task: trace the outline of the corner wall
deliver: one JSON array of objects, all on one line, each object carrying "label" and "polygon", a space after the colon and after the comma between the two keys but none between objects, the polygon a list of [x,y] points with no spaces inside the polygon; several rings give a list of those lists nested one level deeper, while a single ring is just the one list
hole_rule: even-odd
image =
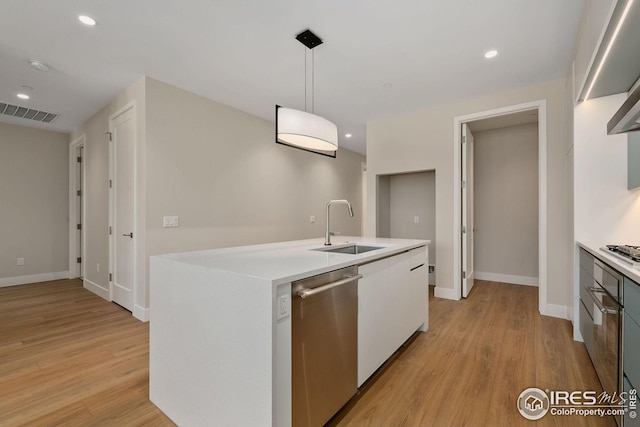
[{"label": "corner wall", "polygon": [[[366,157],[341,148],[334,159],[276,144],[274,123],[156,80],[148,78],[146,87],[147,125],[146,144],[146,245],[147,257],[158,254],[311,238],[324,236],[326,203],[332,199],[348,199],[353,206],[356,217],[352,218],[339,206],[331,209],[332,231],[357,236],[361,234],[362,203],[362,164]],[[163,228],[162,216],[179,216],[179,228]],[[310,223],[310,216],[315,216],[315,223]]]},{"label": "corner wall", "polygon": [[[84,232],[86,245],[84,249],[84,286],[88,289],[104,298],[109,299],[109,145],[108,137],[110,116],[128,104],[134,103],[136,118],[136,172],[137,180],[136,195],[143,198],[144,194],[145,90],[145,78],[143,77],[129,87],[72,133],[69,143],[83,136],[85,140],[84,156],[85,168],[84,196],[85,210]],[[144,257],[139,257],[139,262],[136,266],[136,283],[144,283]],[[144,231],[144,204],[138,204],[139,208],[136,219],[136,230]],[[144,241],[143,236],[136,243],[136,249],[140,252]]]},{"label": "corner wall", "polygon": [[419,111],[394,118],[369,123],[367,127],[367,158],[369,194],[367,213],[366,235],[375,236],[376,224],[376,204],[375,191],[376,175],[435,169],[438,178],[436,182],[436,236],[435,249],[438,255],[438,281],[436,293],[453,298],[460,298],[454,293],[453,274],[453,249],[454,227],[457,227],[457,220],[454,216],[454,198],[458,193],[455,188],[454,165],[454,117],[546,99],[547,105],[547,170],[548,194],[547,225],[548,251],[547,255],[548,277],[547,304],[558,306],[557,313],[567,306],[569,268],[566,219],[568,210],[566,194],[567,177],[565,171],[567,150],[570,145],[569,136],[570,123],[567,112],[567,80],[560,80]]},{"label": "corner wall", "polygon": [[[11,124],[0,123],[0,225],[0,287],[14,285],[66,278],[68,274],[68,134],[35,129]],[[17,258],[24,258],[24,265],[17,266]]]},{"label": "corner wall", "polygon": [[[362,165],[366,157],[344,149],[339,150],[337,160],[274,144],[274,123],[144,76],[74,132],[70,141],[85,135],[85,160],[86,242],[85,287],[109,300],[109,145],[106,133],[109,129],[109,116],[132,102],[136,112],[136,194],[138,210],[136,216],[137,252],[134,316],[148,321],[150,305],[148,262],[150,255],[317,237],[324,236],[326,204],[328,200],[346,198],[352,203],[356,217],[351,219],[345,212],[332,212],[332,231],[345,235],[360,235],[362,212]],[[163,228],[162,216],[179,216],[179,228]],[[315,222],[310,222],[310,216],[315,216]]]}]

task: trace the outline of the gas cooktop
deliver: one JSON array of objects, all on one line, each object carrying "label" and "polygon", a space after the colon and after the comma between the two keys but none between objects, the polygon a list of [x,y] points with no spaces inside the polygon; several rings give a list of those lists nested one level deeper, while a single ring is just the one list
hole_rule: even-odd
[{"label": "gas cooktop", "polygon": [[626,245],[606,245],[606,247],[600,248],[604,251],[634,266],[640,266],[640,246]]}]

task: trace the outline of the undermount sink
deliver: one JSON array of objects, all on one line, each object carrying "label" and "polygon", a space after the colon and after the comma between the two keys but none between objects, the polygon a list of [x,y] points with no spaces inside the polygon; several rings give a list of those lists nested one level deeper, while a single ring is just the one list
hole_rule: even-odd
[{"label": "undermount sink", "polygon": [[313,250],[326,252],[348,254],[360,254],[375,250],[385,248],[382,246],[368,246],[364,245],[352,244],[353,245],[344,246],[333,248],[323,248],[313,249]]}]

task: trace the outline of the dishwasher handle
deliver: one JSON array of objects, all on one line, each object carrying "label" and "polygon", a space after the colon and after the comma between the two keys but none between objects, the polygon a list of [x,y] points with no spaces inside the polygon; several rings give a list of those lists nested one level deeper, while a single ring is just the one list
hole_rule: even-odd
[{"label": "dishwasher handle", "polygon": [[609,307],[605,307],[603,303],[596,297],[595,293],[605,293],[605,291],[599,288],[593,287],[589,288],[586,288],[593,301],[597,307],[599,311],[605,314],[617,314],[619,310]]},{"label": "dishwasher handle", "polygon": [[356,274],[358,275],[348,276],[340,280],[338,280],[316,288],[310,289],[303,288],[298,291],[297,294],[300,298],[305,298],[316,294],[321,293],[330,289],[356,281],[364,276],[361,274]]}]

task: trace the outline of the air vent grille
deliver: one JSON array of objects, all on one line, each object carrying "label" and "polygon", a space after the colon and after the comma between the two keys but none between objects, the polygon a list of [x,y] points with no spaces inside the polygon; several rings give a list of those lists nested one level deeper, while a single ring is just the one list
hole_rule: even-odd
[{"label": "air vent grille", "polygon": [[55,120],[58,116],[58,114],[44,111],[42,111],[14,105],[8,103],[0,102],[0,114],[33,120],[46,123],[50,123]]}]

